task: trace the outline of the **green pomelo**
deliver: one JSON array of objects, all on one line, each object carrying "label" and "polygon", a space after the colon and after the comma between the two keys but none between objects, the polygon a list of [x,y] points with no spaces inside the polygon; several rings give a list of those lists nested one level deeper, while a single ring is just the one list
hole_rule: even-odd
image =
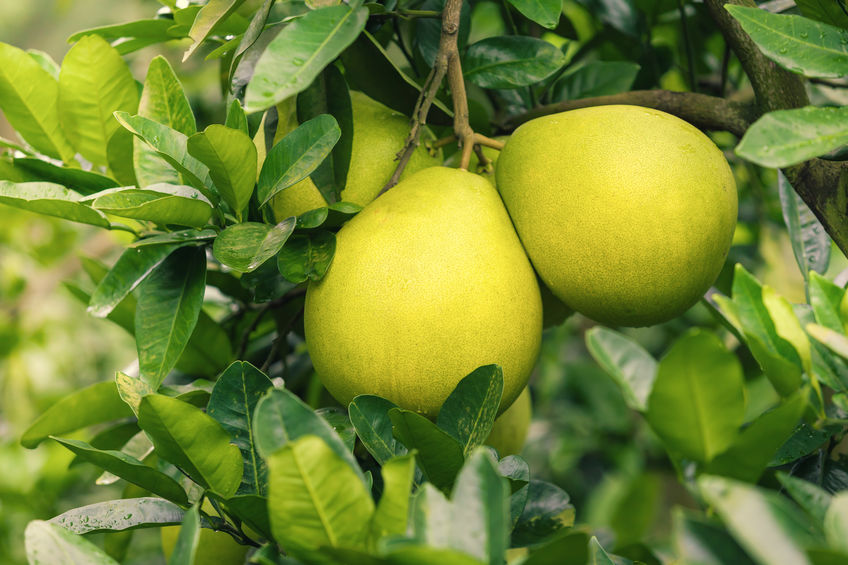
[{"label": "green pomelo", "polygon": [[730,246],[737,215],[737,194],[733,175],[720,149],[704,134],[683,120],[656,110],[624,105],[587,108],[534,119],[516,129],[498,159],[496,172],[498,187],[528,255],[544,283],[568,306],[597,321],[610,325],[641,326],[656,324],[680,315],[700,298],[719,274]]},{"label": "green pomelo", "polygon": [[433,417],[460,379],[481,365],[497,363],[504,369],[503,411],[519,396],[534,365],[540,345],[542,318],[541,300],[535,276],[496,190],[482,177],[456,169],[432,167],[412,175],[363,209],[338,232],[336,254],[324,279],[308,287],[304,317],[307,345],[316,371],[328,391],[344,405],[360,394],[381,395],[402,407]]},{"label": "green pomelo", "polygon": [[525,387],[519,396],[511,406],[495,420],[494,425],[485,443],[496,449],[500,457],[519,454],[524,446],[532,416],[532,403],[529,388]]}]

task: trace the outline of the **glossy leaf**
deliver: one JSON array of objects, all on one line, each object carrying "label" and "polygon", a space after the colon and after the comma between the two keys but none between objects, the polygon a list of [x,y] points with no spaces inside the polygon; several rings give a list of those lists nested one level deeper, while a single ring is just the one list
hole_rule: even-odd
[{"label": "glossy leaf", "polygon": [[529,19],[548,29],[554,29],[558,24],[562,10],[562,0],[509,0],[510,4]]},{"label": "glossy leaf", "polygon": [[640,69],[639,64],[623,61],[594,61],[576,68],[573,72],[568,72],[554,84],[552,91],[552,99],[559,101],[571,100],[616,94],[629,91]]},{"label": "glossy leaf", "polygon": [[302,229],[314,229],[322,226],[326,228],[338,227],[342,225],[355,214],[362,210],[362,206],[351,202],[346,202],[342,201],[308,211],[297,217],[297,223],[296,227]]},{"label": "glossy leaf", "polygon": [[726,8],[765,55],[787,69],[808,77],[831,78],[844,77],[848,72],[848,31],[796,15],[773,14],[767,11],[752,7],[731,5]]},{"label": "glossy leaf", "polygon": [[216,25],[227,19],[245,0],[211,0],[203,6],[197,14],[192,25],[188,35],[193,40],[192,44],[183,56],[183,63],[187,60],[212,32]]},{"label": "glossy leaf", "polygon": [[251,139],[241,131],[224,126],[212,124],[204,132],[193,135],[187,141],[187,151],[208,167],[212,180],[221,196],[239,218],[252,195],[257,173],[257,151]]},{"label": "glossy leaf", "polygon": [[[196,131],[195,118],[181,84],[167,60],[161,56],[156,56],[150,61],[138,109],[138,115],[167,126],[187,136],[193,135]],[[141,187],[162,182],[176,184],[180,182],[178,172],[152,148],[140,138],[133,137],[133,161],[135,174]]]},{"label": "glossy leaf", "polygon": [[74,168],[61,167],[37,158],[15,158],[13,162],[15,167],[33,175],[40,180],[62,185],[81,194],[86,195],[102,190],[119,186],[115,180],[97,173]]},{"label": "glossy leaf", "polygon": [[736,438],[744,417],[745,400],[742,369],[736,357],[727,351],[717,337],[707,332],[693,331],[677,341],[659,363],[656,380],[648,400],[647,420],[669,450],[699,462],[708,462],[731,445]]},{"label": "glossy leaf", "polygon": [[139,248],[149,246],[156,246],[180,243],[202,242],[215,238],[218,232],[214,229],[209,228],[205,229],[187,229],[153,235],[139,239],[127,245],[130,248]]},{"label": "glossy leaf", "polygon": [[149,221],[162,225],[177,225],[197,227],[205,226],[212,214],[212,205],[201,192],[188,186],[162,183],[148,186],[143,189],[129,188],[109,189],[87,197],[91,202],[92,207],[103,212],[123,217]]},{"label": "glossy leaf", "polygon": [[322,230],[317,230],[308,234],[297,234],[292,236],[277,256],[279,272],[289,281],[298,284],[308,280],[317,281],[323,277],[330,265],[335,252],[336,242],[335,234],[331,232]]},{"label": "glossy leaf", "polygon": [[818,526],[823,526],[825,517],[832,500],[832,495],[820,487],[806,480],[781,472],[777,472],[776,476],[782,486],[789,495],[806,511],[809,516],[813,518]]},{"label": "glossy leaf", "polygon": [[191,565],[195,562],[195,557],[200,540],[200,517],[197,503],[185,513],[173,551],[168,561],[168,565]]},{"label": "glossy leaf", "polygon": [[60,526],[76,534],[85,534],[95,532],[122,531],[132,529],[178,524],[182,521],[184,512],[180,507],[171,502],[152,497],[113,500],[96,503],[76,508],[52,518],[49,522]]},{"label": "glossy leaf", "polygon": [[110,223],[102,212],[91,208],[80,201],[82,196],[78,193],[59,185],[45,182],[36,182],[14,183],[0,179],[0,204],[4,204],[33,212],[100,227],[108,227]]},{"label": "glossy leaf", "polygon": [[374,512],[374,504],[370,493],[350,465],[319,437],[307,435],[287,443],[268,458],[269,480],[269,514],[274,537],[286,551],[294,555],[307,554],[323,545],[362,548],[366,543],[371,516]]},{"label": "glossy leaf", "polygon": [[466,456],[476,447],[484,444],[490,433],[499,409],[504,386],[502,368],[498,365],[486,365],[476,369],[460,381],[441,407],[436,421],[437,425],[460,443]]},{"label": "glossy leaf", "polygon": [[566,62],[565,54],[550,43],[534,38],[522,36],[500,36],[482,40],[470,45],[463,59],[463,71],[467,80],[483,88],[508,89],[531,85],[541,81],[559,70]]},{"label": "glossy leaf", "polygon": [[107,165],[107,143],[119,126],[112,115],[115,111],[136,112],[139,100],[136,84],[126,64],[114,48],[98,35],[90,35],[82,38],[67,52],[62,64],[59,79],[59,117],[62,129],[76,150],[92,163],[99,165]]},{"label": "glossy leaf", "polygon": [[251,272],[276,255],[285,245],[295,226],[295,218],[288,218],[276,225],[272,225],[255,222],[248,222],[232,225],[220,233],[213,244],[213,253],[216,259],[231,269],[241,272]]},{"label": "glossy leaf", "polygon": [[313,10],[286,26],[270,43],[258,61],[245,95],[245,104],[247,112],[254,112],[266,109],[293,95],[305,90],[322,70],[348,46],[352,43],[364,28],[368,15],[368,8],[340,5]]},{"label": "glossy leaf", "polygon": [[362,444],[380,465],[384,465],[394,457],[404,455],[408,452],[404,445],[393,437],[392,424],[388,414],[391,409],[398,408],[395,404],[378,396],[366,395],[361,395],[354,398],[348,408],[351,421]]},{"label": "glossy leaf", "polygon": [[118,562],[114,560],[98,547],[84,538],[72,533],[64,528],[48,522],[39,520],[32,520],[27,526],[24,534],[27,558],[30,565],[118,565]]},{"label": "glossy leaf", "polygon": [[679,508],[675,508],[673,512],[673,523],[675,554],[680,556],[684,563],[691,565],[755,565],[754,562],[720,524]]},{"label": "glossy leaf", "polygon": [[769,112],[761,117],[748,129],[735,150],[737,155],[747,160],[766,167],[787,167],[827,153],[848,143],[848,107],[820,107],[808,106],[801,108]]},{"label": "glossy leaf", "polygon": [[27,448],[34,448],[49,436],[67,433],[93,425],[134,416],[132,410],[120,399],[114,380],[94,384],[68,394],[42,413],[34,423],[26,430],[21,438],[21,444]]},{"label": "glossy leaf", "polygon": [[782,172],[778,172],[778,185],[783,215],[789,234],[795,259],[804,277],[808,279],[810,271],[824,273],[827,269],[829,263],[831,246],[831,239],[819,221],[788,182]]},{"label": "glossy leaf", "polygon": [[9,123],[28,143],[41,153],[67,162],[73,159],[75,152],[60,126],[58,108],[59,82],[39,65],[27,52],[7,44],[0,42],[0,107]]},{"label": "glossy leaf", "polygon": [[335,118],[327,114],[323,114],[302,124],[288,134],[268,152],[259,175],[257,193],[260,205],[266,204],[275,194],[309,176],[323,161],[330,153],[341,136],[341,132]]},{"label": "glossy leaf", "polygon": [[179,467],[200,484],[226,497],[232,496],[237,490],[242,479],[243,463],[239,448],[230,443],[230,435],[211,417],[196,407],[177,399],[153,393],[143,398],[139,407],[139,425],[150,437],[159,456]]},{"label": "glossy leaf", "polygon": [[[131,483],[173,502],[184,505],[188,503],[185,492],[181,486],[168,476],[153,468],[146,465],[137,459],[121,451],[107,450],[101,451],[82,441],[52,437],[57,441],[84,460],[97,466]],[[122,528],[108,528],[112,529],[124,529]]]},{"label": "glossy leaf", "polygon": [[266,488],[266,465],[257,448],[254,436],[255,431],[253,425],[255,409],[260,399],[274,385],[267,376],[248,362],[236,361],[221,374],[215,384],[207,408],[207,414],[220,423],[224,430],[228,432],[233,442],[240,450],[244,464],[244,470],[237,493],[242,494],[256,493],[264,496]]},{"label": "glossy leaf", "polygon": [[391,459],[381,466],[381,473],[383,484],[383,491],[369,526],[369,538],[371,547],[376,547],[378,541],[387,536],[395,535],[399,536],[406,534],[411,492],[415,470],[415,461],[413,455],[405,455]]},{"label": "glossy leaf", "polygon": [[185,348],[196,325],[201,310],[205,289],[206,258],[204,252],[197,248],[183,248],[173,253],[148,276],[140,286],[135,319],[135,331],[141,375],[155,391],[174,366]]},{"label": "glossy leaf", "polygon": [[419,466],[430,482],[435,486],[443,490],[449,489],[453,484],[457,474],[460,470],[464,462],[463,446],[456,440],[425,417],[415,412],[394,408],[389,411],[394,430],[394,434],[409,450],[416,450],[415,456]]},{"label": "glossy leaf", "polygon": [[657,362],[650,354],[636,342],[620,333],[598,325],[586,332],[586,345],[593,358],[618,384],[629,407],[642,412],[646,410],[647,400],[653,386],[657,371]]}]

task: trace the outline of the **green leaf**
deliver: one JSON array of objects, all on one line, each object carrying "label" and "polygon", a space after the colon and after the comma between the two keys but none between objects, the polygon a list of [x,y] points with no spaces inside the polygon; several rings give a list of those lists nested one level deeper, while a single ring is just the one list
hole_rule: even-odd
[{"label": "green leaf", "polygon": [[10,45],[0,42],[0,107],[11,126],[36,150],[49,156],[69,163],[76,153],[60,127],[58,105],[59,86],[57,80],[46,71],[26,52]]},{"label": "green leaf", "polygon": [[[181,486],[168,476],[153,468],[146,465],[137,459],[123,452],[110,450],[101,451],[82,441],[52,437],[57,441],[84,460],[97,466],[127,481],[175,503],[184,505],[188,503],[185,492]],[[86,526],[93,526],[93,522],[86,522]],[[135,516],[136,521],[143,516]],[[107,528],[111,529],[125,529],[123,528]],[[59,523],[66,527],[70,526]],[[75,533],[86,533],[78,531]]]},{"label": "green leaf", "polygon": [[777,451],[792,434],[807,404],[804,395],[799,391],[776,408],[763,414],[742,431],[730,447],[711,461],[705,472],[755,483],[769,464]]},{"label": "green leaf", "polygon": [[64,528],[48,522],[39,520],[30,521],[24,533],[27,558],[30,565],[120,565],[95,545],[82,537],[72,533]]},{"label": "green leaf", "polygon": [[732,444],[744,419],[745,404],[742,368],[736,357],[727,350],[714,334],[694,330],[677,341],[659,363],[656,380],[648,400],[646,417],[652,428],[663,441],[667,449],[699,462],[708,462]]},{"label": "green leaf", "polygon": [[803,276],[808,280],[811,271],[823,274],[827,269],[829,263],[831,246],[831,239],[815,215],[797,194],[788,182],[782,172],[778,172],[778,185],[783,217],[789,233],[794,256]]},{"label": "green leaf", "polygon": [[[60,526],[76,534],[85,534],[95,532],[111,532],[178,524],[182,521],[184,512],[180,507],[171,502],[152,497],[144,497],[105,501],[75,508],[51,519],[50,523]],[[85,445],[82,441],[73,443]],[[168,479],[178,487],[173,480]],[[182,495],[185,500],[184,491]]]},{"label": "green leaf", "polygon": [[375,548],[380,540],[385,537],[394,535],[401,536],[406,534],[409,511],[411,492],[415,470],[415,461],[413,455],[405,455],[391,459],[381,466],[381,473],[383,484],[383,491],[375,511],[372,515],[369,530],[370,547]]},{"label": "green leaf", "polygon": [[781,447],[769,465],[773,467],[784,465],[799,459],[814,452],[824,445],[839,428],[839,426],[827,426],[821,429],[814,428],[805,422],[801,422],[796,428],[792,436]]},{"label": "green leaf", "polygon": [[61,167],[37,158],[15,158],[13,162],[15,167],[32,174],[40,180],[62,185],[84,195],[88,195],[98,191],[119,186],[115,180],[97,173],[74,168]]},{"label": "green leaf", "polygon": [[815,521],[818,526],[823,526],[828,508],[832,500],[832,495],[822,488],[806,480],[781,472],[777,472],[776,476],[785,490]]},{"label": "green leaf", "polygon": [[217,380],[207,407],[207,414],[220,423],[229,434],[233,442],[241,452],[244,463],[244,469],[238,494],[256,494],[264,495],[266,491],[266,465],[257,448],[254,436],[254,419],[255,409],[260,399],[274,385],[267,376],[248,362],[236,361],[227,368]]},{"label": "green leaf", "polygon": [[185,62],[212,32],[216,25],[227,19],[245,0],[209,0],[209,2],[203,6],[197,14],[188,35],[194,41],[185,53],[182,60]]},{"label": "green leaf", "polygon": [[562,51],[546,41],[524,36],[501,36],[484,39],[469,46],[463,59],[463,71],[466,79],[482,88],[509,89],[532,85],[545,79],[561,68],[566,63],[566,58]]},{"label": "green leaf", "polygon": [[215,229],[208,228],[204,229],[187,229],[153,235],[139,239],[127,245],[130,248],[139,248],[147,246],[151,246],[166,245],[176,243],[186,243],[207,241],[216,237],[218,233]]},{"label": "green leaf", "polygon": [[275,225],[253,222],[246,222],[230,226],[220,233],[213,243],[213,254],[218,261],[236,271],[243,272],[251,272],[276,255],[283,247],[294,229],[296,221],[292,216]]},{"label": "green leaf", "polygon": [[181,245],[170,244],[126,249],[114,265],[96,287],[89,302],[88,312],[96,317],[104,318],[159,265],[175,250]]},{"label": "green leaf", "polygon": [[484,444],[490,433],[499,409],[504,386],[502,368],[498,365],[486,365],[476,369],[460,381],[441,407],[436,421],[437,425],[460,443],[466,456],[477,447]]},{"label": "green leaf", "polygon": [[37,213],[101,227],[108,227],[110,223],[102,212],[93,209],[79,201],[82,197],[79,193],[56,184],[41,182],[35,182],[15,183],[0,179],[0,203]]},{"label": "green leaf", "polygon": [[210,497],[224,504],[227,511],[233,514],[247,524],[253,529],[268,539],[272,539],[270,523],[268,513],[268,500],[266,497],[253,494],[248,494],[238,495],[227,498],[222,497],[213,492],[208,492]]},{"label": "green leaf", "polygon": [[123,128],[118,128],[110,138],[107,144],[107,153],[108,169],[111,176],[115,178],[118,182],[114,183],[114,186],[138,186],[139,184],[134,167],[133,150],[134,137],[130,132]]},{"label": "green leaf", "polygon": [[622,334],[604,327],[598,326],[586,332],[586,345],[593,358],[618,384],[629,407],[643,413],[646,409],[647,402],[657,374],[657,362],[650,354],[636,342]]},{"label": "green leaf", "polygon": [[845,295],[845,289],[835,284],[818,274],[814,272],[809,274],[809,301],[818,324],[837,332],[843,332],[843,324],[840,315],[840,307]]},{"label": "green leaf", "polygon": [[297,234],[292,236],[277,256],[279,270],[285,279],[293,283],[298,284],[308,280],[317,281],[323,277],[330,265],[335,252],[336,242],[335,234],[321,229],[307,234]]},{"label": "green leaf", "polygon": [[515,527],[523,511],[529,495],[530,472],[528,463],[519,456],[511,455],[500,460],[498,466],[499,472],[510,481],[511,488],[510,503],[510,509],[511,529]]},{"label": "green leaf", "polygon": [[67,433],[96,424],[132,417],[134,412],[120,399],[114,380],[94,384],[73,392],[65,396],[41,414],[37,420],[25,431],[21,439],[21,444],[27,448],[34,448],[49,436]]},{"label": "green leaf", "polygon": [[251,197],[257,177],[257,152],[252,140],[244,132],[224,126],[212,124],[204,132],[193,135],[187,140],[187,151],[209,168],[210,175],[220,195],[239,218]]},{"label": "green leaf", "polygon": [[558,25],[562,9],[562,0],[509,0],[510,4],[526,17],[531,20],[548,29],[554,29]]},{"label": "green leaf", "polygon": [[747,160],[765,167],[787,167],[827,153],[848,143],[848,107],[821,107],[807,106],[807,107],[769,112],[758,119],[746,132],[735,150],[736,154]]},{"label": "green leaf", "polygon": [[444,548],[452,547],[451,538],[453,534],[453,506],[443,493],[430,483],[424,483],[414,497],[412,520],[415,540],[420,543],[431,547]]},{"label": "green leaf", "polygon": [[589,552],[590,554],[589,565],[614,565],[614,563],[603,547],[602,547],[596,536],[592,536],[589,543]]},{"label": "green leaf", "polygon": [[365,26],[368,16],[368,9],[363,7],[354,8],[344,5],[316,9],[289,24],[270,42],[256,64],[253,76],[248,85],[245,97],[246,112],[254,112],[266,109],[293,95],[305,90],[325,67],[353,42]]},{"label": "green leaf", "polygon": [[764,286],[762,292],[763,303],[774,323],[778,336],[792,345],[801,361],[801,365],[807,374],[812,374],[811,348],[809,339],[802,328],[800,322],[791,305],[784,297],[780,296],[770,286]]},{"label": "green leaf", "polygon": [[260,205],[265,205],[275,194],[307,177],[324,161],[340,138],[341,132],[335,118],[327,114],[323,114],[302,124],[289,133],[268,152],[259,175],[257,193]]},{"label": "green leaf", "polygon": [[[161,56],[155,56],[149,65],[138,109],[138,115],[169,127],[189,137],[196,132],[196,122],[182,85],[167,60]],[[135,174],[141,187],[162,182],[180,184],[179,175],[175,169],[140,138],[133,137],[133,157]]]},{"label": "green leaf", "polygon": [[338,227],[342,225],[355,214],[362,210],[362,206],[351,202],[346,202],[342,201],[308,211],[297,217],[297,223],[296,227],[300,229],[314,229],[323,226],[327,228]]},{"label": "green leaf", "polygon": [[350,419],[362,444],[380,465],[383,465],[395,457],[405,455],[408,451],[399,441],[394,438],[392,430],[392,423],[389,417],[389,411],[397,406],[393,403],[378,396],[366,395],[361,395],[354,398],[348,407]]},{"label": "green leaf", "polygon": [[776,14],[754,7],[727,5],[726,9],[732,15],[765,55],[788,70],[810,77],[827,78],[839,78],[848,74],[848,31],[800,16]]},{"label": "green leaf", "polygon": [[371,517],[374,512],[374,504],[370,493],[350,465],[319,437],[307,435],[287,443],[268,458],[269,480],[269,512],[272,531],[277,542],[289,553],[295,556],[307,555],[321,546],[363,548],[366,543]]},{"label": "green leaf", "polygon": [[98,35],[109,41],[120,39],[144,39],[159,42],[179,37],[179,34],[172,34],[167,31],[175,25],[173,19],[144,19],[118,24],[109,25],[86,29],[72,34],[68,39],[68,43],[73,43],[88,35]]},{"label": "green leaf", "polygon": [[629,91],[640,69],[638,64],[625,61],[593,61],[581,66],[563,75],[554,85],[552,91],[552,100],[560,101],[571,100],[616,94]]},{"label": "green leaf", "polygon": [[464,459],[463,448],[459,442],[422,415],[411,411],[394,408],[388,411],[394,430],[394,435],[410,450],[416,450],[415,455],[419,466],[430,482],[435,486],[443,490],[449,489],[452,485],[463,464]]},{"label": "green leaf", "polygon": [[168,565],[193,565],[198,546],[200,539],[200,525],[199,504],[198,502],[185,513],[173,551],[168,561]]},{"label": "green leaf", "polygon": [[187,150],[187,136],[179,131],[139,115],[132,116],[125,112],[116,112],[115,117],[119,123],[134,135],[145,142],[162,158],[179,171],[185,182],[198,189],[208,198],[214,202],[215,200],[210,189],[212,182],[208,167],[190,155]]},{"label": "green leaf", "polygon": [[196,407],[181,400],[157,394],[144,396],[139,407],[139,425],[149,436],[159,456],[179,467],[202,486],[209,488],[225,497],[231,497],[237,490],[242,479],[243,463],[239,448],[230,443],[230,436],[217,421]]},{"label": "green leaf", "polygon": [[810,564],[802,548],[817,545],[817,539],[809,532],[805,520],[788,500],[775,492],[762,490],[746,484],[714,476],[704,475],[699,478],[697,483],[702,495],[722,519],[731,533],[745,550],[761,565],[806,565]]},{"label": "green leaf", "polygon": [[267,459],[281,448],[291,442],[306,435],[316,436],[320,438],[343,460],[347,463],[365,485],[365,479],[353,455],[330,425],[299,398],[286,389],[274,389],[267,392],[257,405],[254,417],[254,441],[259,453]]},{"label": "green leaf", "polygon": [[755,565],[754,562],[720,524],[678,507],[673,510],[673,530],[675,554],[681,557],[684,563],[691,565]]},{"label": "green leaf", "polygon": [[796,5],[804,16],[810,18],[839,27],[848,28],[848,15],[842,10],[845,5],[844,0],[796,0]]},{"label": "green leaf", "polygon": [[205,289],[206,258],[202,249],[192,247],[179,249],[173,253],[148,276],[140,286],[135,319],[135,331],[141,376],[156,390],[174,366],[185,348],[196,325],[202,306]]},{"label": "green leaf", "polygon": [[565,491],[551,483],[531,478],[526,503],[512,534],[512,542],[514,546],[522,546],[538,544],[556,532],[573,526],[575,519],[575,508],[570,502],[570,497]]},{"label": "green leaf", "polygon": [[844,359],[848,359],[848,338],[843,334],[817,324],[807,324],[806,329],[807,333],[813,338],[823,344],[829,349]]},{"label": "green leaf", "polygon": [[119,126],[113,117],[115,111],[135,112],[139,102],[137,87],[128,67],[116,50],[102,38],[96,35],[82,37],[67,53],[62,64],[59,79],[59,117],[62,128],[74,148],[88,160],[97,165],[107,165],[107,143]]}]

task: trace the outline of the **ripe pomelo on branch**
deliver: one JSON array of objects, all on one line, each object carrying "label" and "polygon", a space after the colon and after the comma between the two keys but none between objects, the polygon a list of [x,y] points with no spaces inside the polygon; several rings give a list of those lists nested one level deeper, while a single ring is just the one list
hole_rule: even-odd
[{"label": "ripe pomelo on branch", "polygon": [[634,106],[618,105],[586,108],[538,118],[523,124],[512,134],[497,162],[497,185],[521,240],[543,282],[568,306],[600,323],[622,326],[643,326],[659,323],[678,316],[698,301],[719,274],[729,249],[736,221],[738,203],[734,177],[722,152],[705,134],[681,119],[660,111]]},{"label": "ripe pomelo on branch", "polygon": [[504,390],[501,409],[505,411],[521,392],[535,363],[540,344],[542,320],[541,301],[535,275],[494,186],[480,176],[459,169],[432,167],[411,175],[363,209],[338,232],[335,256],[325,277],[307,288],[304,318],[307,345],[317,374],[331,394],[344,405],[360,394],[378,394],[400,406],[433,417],[460,380],[481,365],[499,363],[504,371]]}]

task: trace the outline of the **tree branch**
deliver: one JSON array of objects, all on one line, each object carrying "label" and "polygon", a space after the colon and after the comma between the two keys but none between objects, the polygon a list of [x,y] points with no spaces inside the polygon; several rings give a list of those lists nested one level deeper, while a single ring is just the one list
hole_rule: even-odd
[{"label": "tree branch", "polygon": [[641,90],[612,95],[567,101],[538,107],[518,116],[511,118],[506,125],[506,129],[512,129],[525,122],[541,116],[581,108],[606,105],[627,104],[657,109],[675,115],[701,129],[719,131],[728,131],[740,137],[759,115],[756,107],[750,104],[732,101],[709,95],[687,92],[676,92],[664,90]]}]

